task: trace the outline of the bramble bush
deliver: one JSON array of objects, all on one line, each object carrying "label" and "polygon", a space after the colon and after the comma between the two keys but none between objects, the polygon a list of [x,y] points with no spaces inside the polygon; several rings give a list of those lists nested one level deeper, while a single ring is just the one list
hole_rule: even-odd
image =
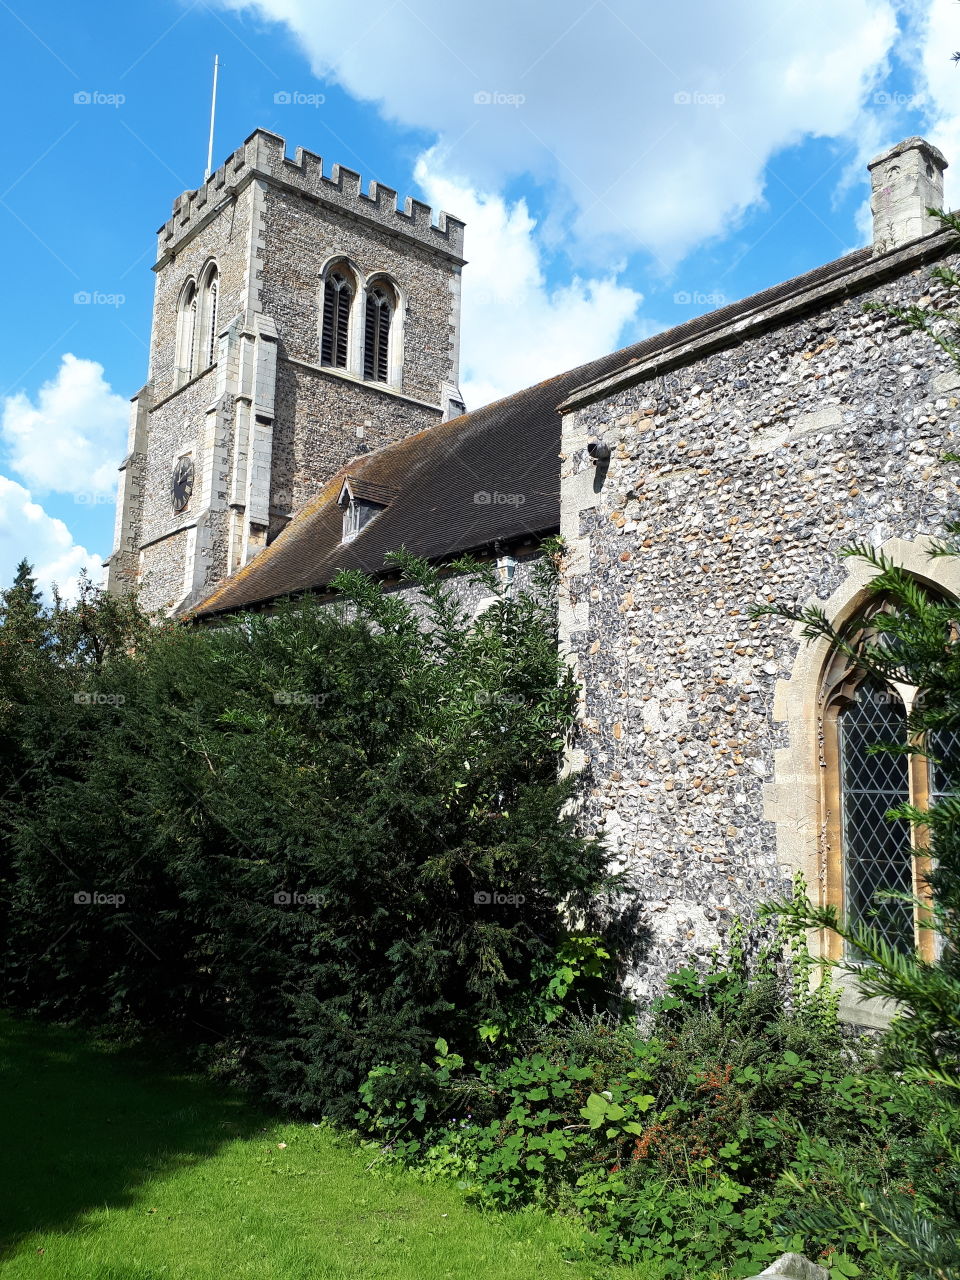
[{"label": "bramble bush", "polygon": [[828,985],[811,989],[796,930],[784,929],[795,962],[785,969],[770,946],[750,965],[743,938],[735,934],[730,953],[705,972],[687,967],[672,976],[643,1036],[634,1022],[603,1016],[567,1017],[505,1053],[490,1052],[470,1068],[442,1042],[416,1076],[414,1106],[397,1105],[397,1080],[387,1065],[372,1073],[362,1088],[357,1121],[383,1159],[403,1161],[430,1176],[455,1176],[485,1205],[508,1209],[531,1203],[577,1212],[590,1229],[586,1249],[620,1262],[655,1261],[664,1277],[753,1275],[785,1250],[805,1248],[822,1255],[835,1278],[858,1274],[863,1240],[818,1236],[782,1225],[801,1196],[793,1182],[828,1185],[823,1138],[886,1181],[921,1176],[908,1159],[931,1112],[908,1109],[902,1084],[881,1068],[877,1047],[846,1038],[836,1017],[836,997]]},{"label": "bramble bush", "polygon": [[[705,970],[691,966],[674,973],[641,1032],[635,1020],[606,1015],[579,1016],[568,1008],[553,1025],[531,1028],[505,1051],[492,1044],[469,1066],[441,1040],[433,1056],[403,1080],[386,1064],[369,1074],[355,1120],[378,1160],[399,1161],[430,1177],[455,1177],[483,1205],[507,1210],[531,1203],[578,1214],[589,1229],[583,1250],[616,1261],[653,1263],[664,1278],[753,1276],[783,1251],[800,1251],[818,1259],[835,1280],[861,1275],[891,1280],[926,1274],[903,1266],[861,1211],[865,1187],[877,1199],[909,1198],[920,1209],[937,1201],[958,1174],[944,1164],[944,1135],[956,1121],[944,1086],[918,1088],[887,1065],[889,1047],[881,1040],[852,1037],[837,1017],[838,994],[828,980],[817,985],[800,923],[789,914],[805,901],[802,883],[779,921],[779,935],[750,962],[744,932],[735,930],[729,952]],[[810,1211],[811,1204],[831,1204],[836,1212],[825,1221]]]}]

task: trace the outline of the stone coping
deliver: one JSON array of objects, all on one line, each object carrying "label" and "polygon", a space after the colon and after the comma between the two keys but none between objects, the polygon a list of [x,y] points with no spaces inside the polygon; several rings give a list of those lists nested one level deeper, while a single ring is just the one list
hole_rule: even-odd
[{"label": "stone coping", "polygon": [[952,230],[938,231],[863,262],[863,250],[850,255],[849,263],[843,258],[789,282],[751,296],[716,313],[716,323],[699,328],[695,334],[685,333],[686,325],[665,332],[648,357],[633,361],[605,376],[580,386],[559,405],[560,412],[564,414],[606,398],[617,392],[662,373],[692,363],[707,354],[734,344],[767,328],[781,325],[805,312],[823,308],[835,302],[867,291],[891,277],[899,276],[942,257],[956,247],[956,235]]}]

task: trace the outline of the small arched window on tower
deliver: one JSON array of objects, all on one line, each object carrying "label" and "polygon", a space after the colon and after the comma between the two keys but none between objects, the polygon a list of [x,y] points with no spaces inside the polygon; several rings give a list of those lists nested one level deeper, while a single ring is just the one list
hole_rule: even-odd
[{"label": "small arched window on tower", "polygon": [[391,332],[393,319],[396,309],[396,294],[385,280],[378,279],[368,287],[366,297],[364,339],[364,379],[386,383],[391,382]]},{"label": "small arched window on tower", "polygon": [[324,281],[321,347],[321,363],[329,367],[346,369],[349,365],[350,314],[355,291],[354,279],[348,268],[338,263],[328,271]]},{"label": "small arched window on tower", "polygon": [[200,286],[199,332],[197,338],[197,370],[208,368],[215,363],[217,352],[218,307],[219,297],[219,273],[215,263],[210,263],[203,273]]},{"label": "small arched window on tower", "polygon": [[[879,746],[906,746],[909,740],[908,717],[916,702],[917,690],[882,682],[844,654],[837,652],[827,666],[822,695],[822,736],[826,857],[826,898],[852,922],[876,927],[890,945],[904,952],[918,946],[927,959],[934,957],[936,942],[931,930],[920,928],[920,910],[910,902],[884,895],[912,895],[921,901],[929,897],[925,881],[930,861],[924,845],[924,835],[904,819],[891,820],[886,814],[908,803],[926,809],[943,786],[937,766],[922,755],[874,751]],[[863,613],[860,638],[877,640],[871,621],[880,611],[893,609],[890,599],[882,598]]]},{"label": "small arched window on tower", "polygon": [[182,289],[178,305],[175,363],[175,383],[180,386],[193,376],[195,365],[195,342],[198,302],[198,293],[196,283],[191,277]]}]

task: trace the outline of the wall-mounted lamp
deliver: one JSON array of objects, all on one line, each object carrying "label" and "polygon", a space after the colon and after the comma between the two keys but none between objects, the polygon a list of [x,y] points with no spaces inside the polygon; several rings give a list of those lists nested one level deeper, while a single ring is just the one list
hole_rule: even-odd
[{"label": "wall-mounted lamp", "polygon": [[595,463],[609,460],[611,456],[611,447],[600,439],[590,441],[587,445],[587,454]]}]

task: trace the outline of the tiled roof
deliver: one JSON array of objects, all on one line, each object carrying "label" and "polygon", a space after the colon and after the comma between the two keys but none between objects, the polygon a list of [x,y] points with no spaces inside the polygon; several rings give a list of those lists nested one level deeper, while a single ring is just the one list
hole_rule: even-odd
[{"label": "tiled roof", "polygon": [[[499,541],[546,534],[559,527],[559,471],[560,419],[556,406],[582,379],[583,371],[577,370],[445,423],[435,425],[382,450],[353,459],[296,516],[276,540],[190,612],[200,616],[257,605],[282,596],[326,587],[339,569],[357,569],[374,574],[384,569],[386,553],[403,547],[423,557],[439,560]],[[336,502],[346,479],[357,496],[390,493],[390,500],[383,512],[346,545],[341,542],[343,513]]]},{"label": "tiled roof", "polygon": [[[281,534],[249,564],[226,579],[190,613],[199,617],[259,605],[284,596],[327,587],[339,569],[360,569],[373,575],[384,570],[386,553],[402,548],[434,561],[508,541],[549,534],[559,528],[561,419],[557,407],[577,389],[663,352],[725,329],[738,319],[854,272],[871,260],[872,250],[863,249],[753,296],[697,318],[443,424],[433,426],[379,451],[353,459],[293,520]],[[392,495],[386,509],[351,541],[342,545],[342,512],[336,501],[347,477],[356,496],[381,490]]]},{"label": "tiled roof", "polygon": [[340,473],[352,497],[385,506],[394,500],[398,495],[398,491],[394,488],[373,482],[361,474],[360,466],[348,468]]}]

